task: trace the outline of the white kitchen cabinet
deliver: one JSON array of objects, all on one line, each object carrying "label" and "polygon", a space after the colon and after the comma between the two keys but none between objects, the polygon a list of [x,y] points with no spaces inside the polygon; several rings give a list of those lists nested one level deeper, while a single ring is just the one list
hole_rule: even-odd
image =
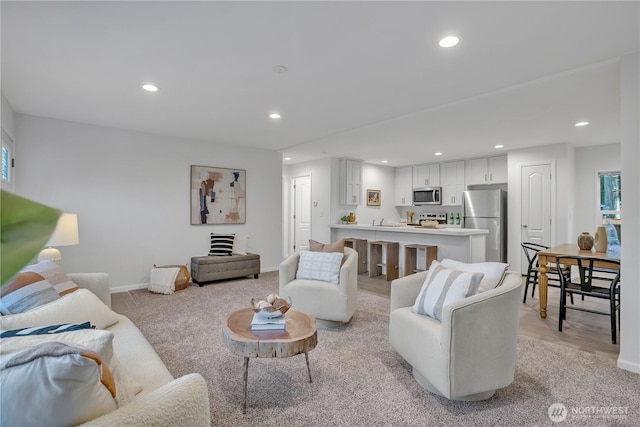
[{"label": "white kitchen cabinet", "polygon": [[424,165],[417,165],[413,167],[413,188],[430,187],[440,187],[440,164],[426,164]]},{"label": "white kitchen cabinet", "polygon": [[463,192],[465,189],[465,161],[455,161],[442,163],[442,206],[462,205],[462,200]]},{"label": "white kitchen cabinet", "polygon": [[395,206],[412,206],[413,200],[412,201],[413,196],[412,192],[413,186],[413,168],[410,166],[406,167],[395,167]]},{"label": "white kitchen cabinet", "polygon": [[467,161],[467,176],[468,178],[467,185],[492,184],[498,184],[507,183],[508,176],[507,169],[507,156],[498,156],[494,157],[472,159]]},{"label": "white kitchen cabinet", "polygon": [[341,159],[340,162],[340,191],[341,203],[344,205],[360,205],[362,196],[362,162],[353,160]]}]

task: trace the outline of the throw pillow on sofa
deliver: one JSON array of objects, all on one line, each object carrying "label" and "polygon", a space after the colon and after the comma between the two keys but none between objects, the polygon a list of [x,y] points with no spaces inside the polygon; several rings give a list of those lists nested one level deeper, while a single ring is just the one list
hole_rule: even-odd
[{"label": "throw pillow on sofa", "polygon": [[67,323],[80,323],[88,321],[99,329],[104,329],[118,322],[120,317],[104,304],[97,296],[87,289],[80,289],[56,300],[23,313],[0,316],[0,329],[7,330]]},{"label": "throw pillow on sofa", "polygon": [[442,315],[443,307],[449,304],[466,298],[475,294],[484,275],[483,273],[473,273],[454,270],[444,267],[437,261],[433,261],[429,269],[425,280],[412,309],[414,313],[428,316],[442,321]]},{"label": "throw pillow on sofa", "polygon": [[[115,383],[109,370],[102,361],[100,355],[89,350],[71,346],[61,342],[52,341],[15,353],[0,355],[0,385],[3,391],[0,397],[0,425],[12,426],[76,425],[93,419],[117,409],[115,398]],[[36,406],[27,411],[24,405],[30,401]]]},{"label": "throw pillow on sofa", "polygon": [[32,272],[22,272],[17,275],[1,288],[0,295],[0,313],[5,315],[21,313],[56,300],[60,297],[50,282],[45,279],[42,275]]},{"label": "throw pillow on sofa", "polygon": [[113,341],[114,335],[112,331],[97,329],[83,329],[43,335],[18,336],[3,338],[0,342],[0,354],[14,353],[31,348],[46,342],[57,341],[72,345],[76,347],[90,350],[100,355],[101,359],[109,369],[115,379],[116,387],[116,394],[115,399],[118,407],[124,406],[132,401],[136,394],[142,391],[142,386],[133,379],[131,375],[127,375],[113,351]]},{"label": "throw pillow on sofa", "polygon": [[80,289],[55,261],[46,260],[48,261],[42,261],[36,264],[29,265],[23,268],[22,271],[28,271],[40,274],[42,276],[50,282],[61,297],[78,289]]}]

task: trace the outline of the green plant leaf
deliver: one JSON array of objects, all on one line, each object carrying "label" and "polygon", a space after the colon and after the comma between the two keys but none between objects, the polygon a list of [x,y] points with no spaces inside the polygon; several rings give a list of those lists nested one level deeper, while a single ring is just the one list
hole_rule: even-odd
[{"label": "green plant leaf", "polygon": [[0,249],[1,269],[0,273],[1,279],[2,286],[39,253],[55,229],[58,218],[63,213],[59,210],[30,200],[5,191],[0,190]]}]

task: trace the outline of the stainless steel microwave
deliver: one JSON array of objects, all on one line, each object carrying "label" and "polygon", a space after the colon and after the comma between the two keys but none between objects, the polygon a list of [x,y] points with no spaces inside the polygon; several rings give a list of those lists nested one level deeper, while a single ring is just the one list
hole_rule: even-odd
[{"label": "stainless steel microwave", "polygon": [[426,187],[424,188],[413,188],[413,205],[441,205],[441,187]]}]

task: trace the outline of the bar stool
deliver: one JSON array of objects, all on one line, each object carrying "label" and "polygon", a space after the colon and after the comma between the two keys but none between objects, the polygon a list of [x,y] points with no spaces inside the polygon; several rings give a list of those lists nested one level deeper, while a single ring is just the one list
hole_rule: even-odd
[{"label": "bar stool", "polygon": [[[386,280],[389,281],[393,280],[399,277],[399,242],[381,241],[374,241],[369,243],[369,252],[371,258],[369,272],[369,277],[375,277],[383,274],[383,267],[386,267]],[[383,263],[383,253],[386,255]]]},{"label": "bar stool", "polygon": [[[404,246],[404,275],[406,276],[421,271],[428,270],[433,260],[437,260],[438,248],[436,245],[408,244]],[[425,269],[418,269],[418,252],[424,250],[425,262]]]},{"label": "bar stool", "polygon": [[366,239],[352,238],[345,238],[345,246],[353,249],[357,251],[359,261],[358,268],[358,274],[366,273],[368,270],[368,242]]}]

